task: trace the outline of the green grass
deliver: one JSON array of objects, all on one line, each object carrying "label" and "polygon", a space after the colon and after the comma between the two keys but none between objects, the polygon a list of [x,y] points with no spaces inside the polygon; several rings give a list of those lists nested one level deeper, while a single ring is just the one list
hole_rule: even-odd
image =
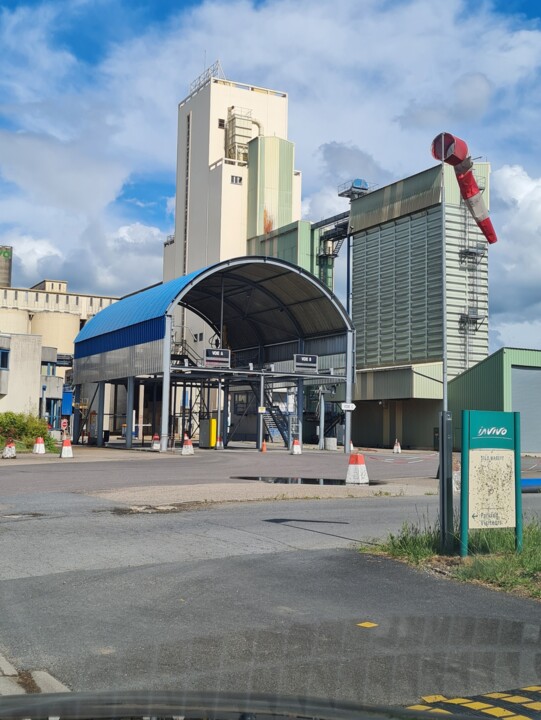
[{"label": "green grass", "polygon": [[[515,553],[515,537],[513,529],[480,530],[471,531],[469,537],[469,557],[464,559],[458,558],[459,546],[458,530],[455,534],[454,557],[443,557],[439,555],[440,532],[439,523],[430,524],[423,518],[417,524],[405,523],[399,533],[390,535],[379,547],[379,552],[403,560],[413,565],[430,566],[444,564],[450,576],[463,581],[478,582],[508,591],[522,594],[541,600],[541,521],[531,518],[523,523],[523,552]],[[374,546],[362,546],[361,552],[374,552]]]}]

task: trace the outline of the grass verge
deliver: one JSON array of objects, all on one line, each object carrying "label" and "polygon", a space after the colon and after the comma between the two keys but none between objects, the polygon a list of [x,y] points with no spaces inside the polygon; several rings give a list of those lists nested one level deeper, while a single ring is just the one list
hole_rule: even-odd
[{"label": "grass verge", "polygon": [[361,552],[383,554],[412,564],[441,572],[448,576],[463,581],[480,583],[492,587],[536,599],[541,600],[541,523],[537,518],[524,521],[523,532],[523,551],[517,554],[514,549],[514,529],[478,530],[471,531],[469,537],[469,557],[463,559],[458,557],[459,547],[458,531],[455,536],[455,555],[445,557],[439,555],[439,525],[421,521],[416,524],[405,523],[398,534],[392,534],[375,550],[373,545],[360,547]]}]

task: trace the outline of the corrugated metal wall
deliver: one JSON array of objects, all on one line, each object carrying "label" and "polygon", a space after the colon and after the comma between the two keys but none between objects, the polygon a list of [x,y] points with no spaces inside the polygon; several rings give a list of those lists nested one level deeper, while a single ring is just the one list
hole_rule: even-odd
[{"label": "corrugated metal wall", "polygon": [[449,408],[457,418],[461,410],[489,410],[500,411],[504,410],[504,400],[503,369],[504,365],[503,350],[500,350],[487,358],[483,361],[450,381],[448,386]]},{"label": "corrugated metal wall", "polygon": [[351,232],[355,233],[366,229],[415,212],[440,203],[440,166],[438,165],[420,173],[372,192],[351,202],[350,221]]},{"label": "corrugated metal wall", "polygon": [[[357,332],[357,367],[368,367],[438,360],[442,358],[442,275],[441,260],[442,228],[441,204],[356,232],[353,243],[353,318]],[[488,352],[488,254],[485,240],[459,195],[454,171],[450,167],[451,173],[445,172],[446,304],[448,377],[453,377],[485,358]],[[441,179],[441,169],[436,167],[391,186],[395,193],[373,192],[351,204],[357,208],[351,224],[361,227],[409,207],[418,207],[436,198],[434,190]],[[489,164],[483,163],[475,170],[482,187],[488,187]],[[378,201],[391,203],[380,207],[377,215]],[[408,202],[398,202],[394,195]],[[360,212],[363,207],[368,209],[365,215]]]},{"label": "corrugated metal wall", "polygon": [[401,364],[439,359],[442,354],[441,231],[441,207],[437,206],[362,232],[355,236],[353,246],[353,319],[357,333],[357,367]]},{"label": "corrugated metal wall", "polygon": [[[525,402],[524,397],[528,390],[526,379],[532,378],[529,391],[534,400],[541,408],[541,397],[538,392],[539,384],[536,375],[520,375],[520,370],[530,369],[541,370],[541,351],[509,348],[502,348],[466,372],[453,379],[449,384],[449,408],[453,414],[454,443],[456,448],[460,448],[461,434],[461,410],[525,411],[524,421],[529,425],[523,451],[532,451],[536,434],[541,437],[540,429],[535,413],[529,412],[530,401]],[[513,393],[515,382],[518,383],[516,389],[516,398]]]},{"label": "corrugated metal wall", "polygon": [[136,345],[75,359],[73,368],[74,384],[91,383],[103,380],[107,381],[145,374],[162,373],[163,369],[162,353],[163,349],[163,340],[157,340],[140,345]]},{"label": "corrugated metal wall", "polygon": [[511,370],[512,388],[512,410],[520,413],[521,435],[521,452],[541,452],[541,367],[527,367],[513,366]]}]

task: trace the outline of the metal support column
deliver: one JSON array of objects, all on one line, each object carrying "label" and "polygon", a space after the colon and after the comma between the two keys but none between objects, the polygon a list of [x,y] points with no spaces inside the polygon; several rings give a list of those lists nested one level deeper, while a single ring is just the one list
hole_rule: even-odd
[{"label": "metal support column", "polygon": [[319,410],[320,414],[319,421],[319,435],[318,450],[324,450],[324,438],[325,416],[325,402],[324,393],[321,387],[320,389],[319,394]]},{"label": "metal support column", "polygon": [[97,446],[102,448],[103,444],[103,432],[104,420],[105,398],[105,382],[101,380],[98,384],[98,398],[97,421]]},{"label": "metal support column", "polygon": [[442,553],[451,554],[453,550],[454,538],[453,497],[452,472],[452,455],[453,445],[452,422],[452,415],[450,411],[440,413],[440,436],[439,441],[440,445],[439,449],[440,457],[440,530],[441,534],[440,539]]},{"label": "metal support column", "polygon": [[[355,368],[354,331],[348,329],[346,343],[346,386],[345,399],[346,403],[352,403],[353,384]],[[352,412],[345,412],[344,452],[347,454],[350,452],[351,438]]]},{"label": "metal support column", "polygon": [[[258,410],[258,434],[257,449],[261,451],[263,444],[264,422],[264,417]],[[264,396],[264,385],[265,381],[263,371],[260,376],[260,384],[259,403],[259,407],[263,407],[265,403]]]},{"label": "metal support column", "polygon": [[139,386],[138,411],[138,431],[137,436],[140,441],[143,442],[144,436],[143,424],[144,416],[144,397],[145,389],[144,382],[141,382]]},{"label": "metal support column", "polygon": [[217,410],[217,424],[216,428],[217,436],[215,448],[218,449],[223,449],[222,427],[222,409],[221,405],[222,401],[222,380],[220,376],[218,383]]},{"label": "metal support column", "polygon": [[73,398],[74,404],[73,420],[72,439],[74,443],[78,444],[80,436],[81,428],[81,412],[80,408],[81,392],[81,385],[76,385],[74,388],[74,394]]},{"label": "metal support column", "polygon": [[303,424],[304,402],[304,379],[299,379],[297,383],[297,405],[298,427],[298,439],[302,449],[303,443]]},{"label": "metal support column", "polygon": [[133,439],[133,421],[134,399],[134,377],[132,376],[127,378],[127,390],[126,413],[126,448],[131,450]]},{"label": "metal support column", "polygon": [[172,317],[169,315],[165,315],[165,332],[163,340],[163,375],[162,398],[161,430],[160,435],[160,452],[167,452],[169,423],[170,389],[171,353],[171,343]]},{"label": "metal support column", "polygon": [[224,381],[224,389],[222,421],[222,435],[223,447],[226,449],[228,441],[227,434],[228,436],[229,405],[229,395],[230,385],[229,381]]}]

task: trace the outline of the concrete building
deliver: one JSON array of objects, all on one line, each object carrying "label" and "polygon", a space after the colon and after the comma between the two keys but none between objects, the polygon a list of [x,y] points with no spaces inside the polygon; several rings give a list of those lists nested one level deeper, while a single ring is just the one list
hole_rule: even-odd
[{"label": "concrete building", "polygon": [[190,93],[178,106],[177,184],[174,240],[165,245],[164,260],[164,281],[172,279],[222,260],[245,255],[247,239],[298,220],[301,214],[301,174],[294,170],[294,145],[287,140],[288,118],[288,99],[286,93],[225,80],[218,62],[192,83]]},{"label": "concrete building", "polygon": [[[301,175],[294,167],[294,144],[287,140],[288,124],[288,100],[287,93],[226,80],[217,62],[192,83],[189,94],[178,106],[178,134],[175,233],[165,244],[163,274],[165,282],[220,261],[246,255],[248,239],[299,220],[301,215]],[[208,327],[201,319],[178,309],[174,319],[176,339],[187,343],[194,355],[200,358],[213,339]]]},{"label": "concrete building", "polygon": [[116,297],[69,293],[66,281],[52,280],[44,280],[30,288],[19,288],[8,286],[0,287],[0,332],[42,336],[42,345],[56,348],[60,356],[72,356],[74,339],[87,320],[100,310],[116,301]]},{"label": "concrete building", "polygon": [[[8,366],[0,365],[0,409],[47,415],[53,427],[57,427],[60,421],[60,409],[64,379],[68,368],[72,366],[75,338],[86,322],[98,312],[116,301],[117,297],[70,293],[66,280],[43,280],[30,288],[11,287],[11,267],[13,248],[0,248],[0,361]],[[87,394],[92,394],[92,388],[88,388]]]},{"label": "concrete building", "polygon": [[[349,232],[353,235],[352,317],[356,330],[356,359],[357,369],[355,399],[357,407],[353,420],[353,442],[366,445],[391,446],[397,436],[404,447],[432,447],[442,404],[443,384],[444,326],[447,340],[448,379],[455,377],[485,358],[488,353],[488,276],[487,243],[460,197],[452,167],[444,167],[444,197],[440,165],[351,200]],[[476,163],[475,174],[489,206],[489,163]]]},{"label": "concrete building", "polygon": [[8,411],[46,416],[54,428],[60,418],[60,403],[62,398],[63,378],[56,375],[56,348],[42,347],[42,339],[39,335],[23,334],[9,334],[1,333],[0,338],[0,412]]}]

